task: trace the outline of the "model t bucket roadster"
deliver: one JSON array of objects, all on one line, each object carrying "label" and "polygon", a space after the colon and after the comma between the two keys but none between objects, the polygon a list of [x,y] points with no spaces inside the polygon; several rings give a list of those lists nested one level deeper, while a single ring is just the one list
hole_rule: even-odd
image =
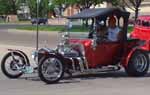
[{"label": "model t bucket roadster", "polygon": [[[126,12],[123,11],[117,8],[101,8],[99,9],[88,9],[67,18],[69,21],[74,20],[91,20],[92,22],[90,26],[90,28],[89,35],[85,38],[74,38],[70,37],[71,32],[67,31],[62,35],[62,39],[55,50],[53,50],[46,48],[39,49],[38,54],[38,61],[39,59],[38,68],[38,73],[41,80],[49,84],[58,82],[64,75],[64,73],[67,73],[71,75],[76,72],[83,73],[103,72],[114,71],[120,70],[123,67],[128,75],[131,76],[143,76],[148,72],[149,64],[149,60],[147,51],[142,50],[139,48],[145,44],[145,42],[137,39],[132,39],[127,37],[128,20],[130,13]],[[111,21],[109,21],[113,16],[113,23],[115,27],[119,27],[115,29],[120,31],[116,32],[116,34],[120,36],[115,36],[117,37],[116,39],[114,35],[113,37],[117,40],[113,40],[109,39],[109,35],[110,37],[115,34],[109,33],[110,31],[108,31],[110,26]],[[2,62],[2,69],[5,73],[6,75],[6,71],[3,65],[6,64],[4,59]],[[69,29],[73,26],[70,24],[67,25]]]},{"label": "model t bucket roadster", "polygon": [[[75,72],[86,73],[98,72],[105,71],[105,72],[109,71],[113,71],[120,70],[121,67],[123,67],[128,75],[131,76],[143,76],[147,73],[149,66],[149,60],[148,56],[147,51],[141,50],[140,48],[143,44],[144,46],[144,41],[141,41],[137,39],[133,39],[127,38],[128,19],[130,14],[130,13],[119,10],[121,9],[113,8],[104,8],[100,9],[88,9],[69,17],[67,17],[70,22],[73,19],[91,19],[92,21],[91,27],[92,27],[87,38],[71,38],[69,34],[71,34],[69,32],[65,32],[63,36],[62,37],[62,42],[58,45],[57,49],[52,52],[48,52],[42,53],[39,52],[40,56],[45,56],[40,62],[39,68],[38,70],[41,80],[47,83],[54,83],[59,81],[63,76],[64,72],[70,73],[71,74]],[[116,27],[119,27],[121,33],[119,39],[115,41],[112,41],[108,40],[109,33],[107,33],[109,27],[108,23],[109,23],[108,19],[112,16],[114,16],[116,20]],[[99,29],[102,30],[99,32],[105,32],[106,33],[101,33],[97,37]],[[103,27],[107,28],[103,31],[102,31]],[[69,24],[69,26],[73,26],[71,25]],[[101,35],[104,34],[106,35]]]}]

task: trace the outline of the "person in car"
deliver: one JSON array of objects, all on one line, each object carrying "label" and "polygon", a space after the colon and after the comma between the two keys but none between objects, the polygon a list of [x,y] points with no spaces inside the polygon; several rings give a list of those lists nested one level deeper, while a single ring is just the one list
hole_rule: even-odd
[{"label": "person in car", "polygon": [[103,41],[107,39],[107,33],[106,32],[107,30],[105,26],[101,27],[98,27],[97,30],[97,35],[98,39],[104,40]]},{"label": "person in car", "polygon": [[111,41],[118,41],[120,38],[121,32],[120,34],[120,29],[117,25],[116,27],[116,18],[114,16],[110,16],[112,17],[109,17],[108,24],[108,31],[107,29],[108,35],[108,40]]}]

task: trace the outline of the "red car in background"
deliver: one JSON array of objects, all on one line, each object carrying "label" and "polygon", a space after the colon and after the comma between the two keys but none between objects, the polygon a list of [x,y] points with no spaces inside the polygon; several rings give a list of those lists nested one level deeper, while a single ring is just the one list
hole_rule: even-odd
[{"label": "red car in background", "polygon": [[130,36],[132,38],[134,38],[146,41],[145,45],[141,47],[142,49],[146,50],[150,50],[150,15],[142,15],[144,16],[140,16],[135,23],[135,25],[133,31]]}]

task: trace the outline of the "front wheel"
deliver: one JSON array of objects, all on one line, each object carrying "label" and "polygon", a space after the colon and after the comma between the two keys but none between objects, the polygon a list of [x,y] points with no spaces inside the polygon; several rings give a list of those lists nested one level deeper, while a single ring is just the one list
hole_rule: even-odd
[{"label": "front wheel", "polygon": [[127,67],[125,69],[128,75],[131,76],[135,76],[139,77],[140,76],[145,76],[143,75],[147,74],[149,66],[149,58],[148,54],[142,51],[137,51],[132,55]]},{"label": "front wheel", "polygon": [[38,67],[38,73],[41,80],[48,84],[50,84],[58,82],[63,76],[64,72],[64,68],[63,63],[61,59],[55,56],[50,56],[52,57],[48,56],[50,57],[45,57],[43,60],[42,58]]},{"label": "front wheel", "polygon": [[6,54],[2,60],[1,65],[2,72],[9,78],[13,78],[11,79],[16,78],[17,78],[21,76],[23,73],[21,70],[21,68],[23,68],[26,64],[24,57],[19,53],[15,52],[13,52],[13,54],[10,52]]}]

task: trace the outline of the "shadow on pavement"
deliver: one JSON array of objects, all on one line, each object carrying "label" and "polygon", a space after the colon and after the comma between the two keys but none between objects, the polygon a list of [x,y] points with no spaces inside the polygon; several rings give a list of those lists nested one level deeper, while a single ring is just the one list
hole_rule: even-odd
[{"label": "shadow on pavement", "polygon": [[[117,72],[111,72],[107,73],[109,72],[105,73],[102,73],[88,74],[73,75],[72,77],[68,77],[68,76],[63,78],[60,82],[56,83],[57,84],[61,84],[76,83],[80,83],[81,80],[91,80],[98,79],[113,78],[141,78],[150,77],[150,71],[146,76],[142,77],[131,77],[127,75],[124,71],[121,71]],[[29,76],[25,76],[18,79],[23,79],[31,81],[41,81],[39,77],[37,76],[31,76],[27,77]]]},{"label": "shadow on pavement", "polygon": [[127,75],[126,72],[122,71],[117,71],[119,72],[111,72],[107,73],[109,72],[102,73],[92,74],[78,75],[73,76],[73,78],[77,78],[86,79],[91,79],[104,78],[141,78],[150,77],[150,72],[148,72],[148,74],[142,77],[132,77]]}]

